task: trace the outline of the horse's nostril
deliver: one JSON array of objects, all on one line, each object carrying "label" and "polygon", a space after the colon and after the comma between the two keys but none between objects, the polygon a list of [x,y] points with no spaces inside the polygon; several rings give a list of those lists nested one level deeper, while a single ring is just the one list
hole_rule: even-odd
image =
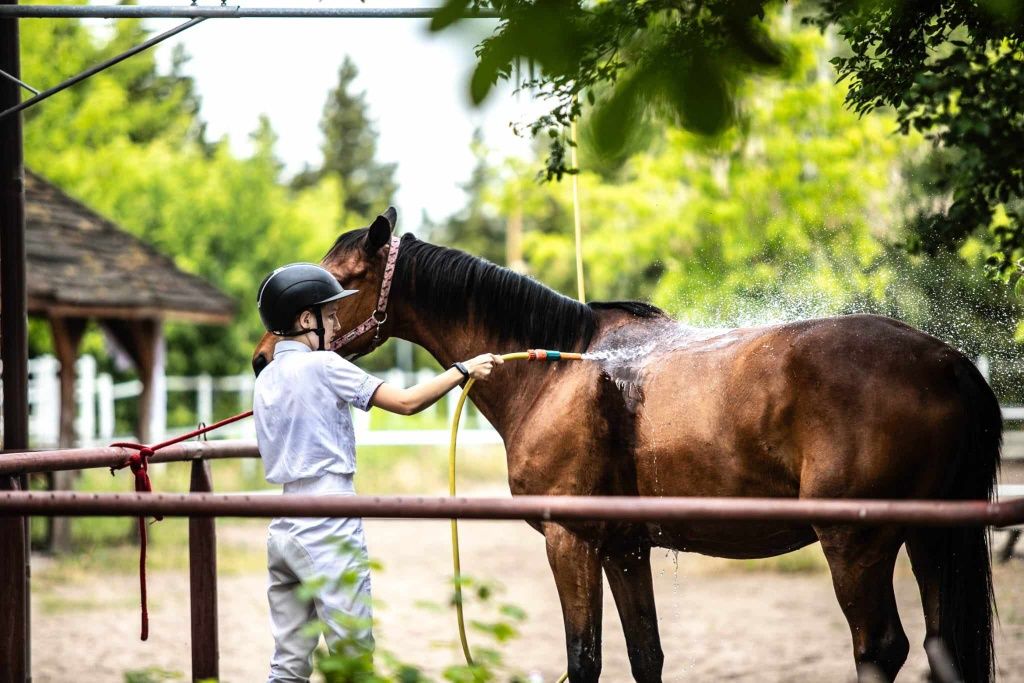
[{"label": "horse's nostril", "polygon": [[268,362],[265,357],[264,354],[260,353],[253,358],[252,365],[255,375],[258,376],[263,369],[267,366]]}]

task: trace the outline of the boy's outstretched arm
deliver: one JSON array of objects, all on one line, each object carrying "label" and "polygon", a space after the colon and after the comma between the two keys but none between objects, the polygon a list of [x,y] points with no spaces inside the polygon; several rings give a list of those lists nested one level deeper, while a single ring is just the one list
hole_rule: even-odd
[{"label": "boy's outstretched arm", "polygon": [[[465,376],[457,369],[453,367],[435,377],[408,388],[401,388],[385,383],[379,386],[370,401],[371,405],[400,415],[410,415],[419,412],[433,404],[452,389],[463,382]],[[505,362],[500,356],[487,353],[461,363],[475,380],[486,380],[490,375],[494,365]]]}]

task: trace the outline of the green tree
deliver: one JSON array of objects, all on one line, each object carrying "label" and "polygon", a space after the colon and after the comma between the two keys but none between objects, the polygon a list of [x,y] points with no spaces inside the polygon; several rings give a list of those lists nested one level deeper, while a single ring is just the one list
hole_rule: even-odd
[{"label": "green tree", "polygon": [[918,131],[950,153],[936,158],[946,201],[918,212],[907,245],[931,254],[960,246],[970,234],[981,232],[996,249],[987,264],[1006,278],[1020,270],[1016,263],[1024,254],[1024,164],[1019,150],[1024,131],[1024,7],[1019,2],[950,0],[931,3],[909,2],[863,2],[851,0],[825,0],[817,20],[822,25],[835,24],[853,53],[834,60],[841,77],[851,80],[848,101],[855,111],[864,112],[887,105],[895,108],[901,132]]},{"label": "green tree", "polygon": [[[616,171],[581,172],[583,235],[588,297],[595,299],[646,298],[693,323],[726,324],[842,311],[845,303],[858,296],[877,300],[884,292],[888,272],[870,271],[883,255],[885,241],[897,239],[899,172],[904,156],[917,153],[921,140],[891,137],[894,117],[882,115],[859,117],[844,107],[845,88],[833,85],[828,71],[826,39],[810,29],[790,33],[783,28],[794,54],[788,80],[764,77],[750,80],[739,94],[749,102],[741,123],[710,143],[706,137],[677,128],[666,128],[648,150],[628,157]],[[526,217],[525,251],[530,272],[569,295],[575,294],[571,192],[559,184],[536,184],[528,171],[529,162],[512,162],[493,193],[499,212],[507,215],[518,206]]]},{"label": "green tree", "polygon": [[327,177],[337,178],[343,190],[339,227],[346,228],[378,214],[391,203],[397,187],[394,178],[396,164],[379,162],[376,158],[376,143],[377,133],[370,118],[364,92],[354,93],[354,82],[358,75],[358,69],[347,56],[339,69],[337,84],[328,95],[320,125],[325,138],[322,146],[323,160],[320,169],[307,169],[297,177],[293,186],[305,187]]},{"label": "green tree", "polygon": [[[329,179],[293,193],[281,177],[282,165],[274,153],[275,135],[265,117],[253,134],[253,154],[243,159],[232,153],[227,140],[207,141],[192,80],[182,75],[186,55],[178,51],[168,73],[158,69],[152,52],[145,52],[98,75],[30,110],[25,123],[26,165],[174,259],[180,268],[208,279],[235,298],[239,319],[228,328],[170,324],[167,331],[169,373],[223,373],[244,371],[254,342],[263,331],[254,306],[255,290],[264,275],[283,261],[318,260],[336,237],[342,193],[337,180]],[[139,22],[121,21],[109,40],[101,40],[76,20],[56,22],[24,22],[22,34],[23,70],[27,82],[47,86],[146,37]]]},{"label": "green tree", "polygon": [[[993,249],[990,268],[1008,279],[1022,269],[1017,265],[1024,253],[1024,162],[1018,152],[1024,129],[1024,6],[1015,0],[795,0],[791,3],[821,27],[836,27],[851,52],[834,60],[842,77],[850,81],[846,104],[857,113],[894,106],[901,133],[920,132],[958,155],[943,169],[947,202],[934,210],[921,213],[905,243],[913,250],[935,251],[958,246],[970,234],[979,233]],[[496,81],[516,79],[520,61],[537,65],[540,74],[524,83],[552,99],[553,108],[529,127],[534,134],[545,130],[553,137],[546,167],[548,179],[567,173],[564,126],[579,116],[585,103],[595,105],[597,140],[608,152],[620,149],[633,129],[650,115],[700,134],[718,134],[739,120],[742,81],[756,71],[791,65],[788,46],[771,30],[766,11],[777,4],[766,0],[706,0],[689,4],[670,1],[589,3],[582,0],[449,0],[431,26],[439,31],[458,19],[468,9],[484,7],[496,10],[502,19],[496,31],[477,46],[479,61],[469,86],[474,100],[482,102]]]}]

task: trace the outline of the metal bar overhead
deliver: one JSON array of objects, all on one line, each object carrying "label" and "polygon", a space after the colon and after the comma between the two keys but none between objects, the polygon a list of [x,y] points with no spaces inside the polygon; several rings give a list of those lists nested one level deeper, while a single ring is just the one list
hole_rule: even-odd
[{"label": "metal bar overhead", "polygon": [[[39,18],[261,18],[326,18],[377,19],[382,18],[405,19],[431,18],[441,9],[436,7],[377,8],[369,7],[294,7],[290,8],[226,6],[165,6],[119,5],[0,5],[0,17]],[[466,18],[498,18],[498,13],[488,10],[466,13]]]},{"label": "metal bar overhead", "polygon": [[[143,43],[86,70],[30,98],[0,112],[0,119],[26,109],[90,77],[166,40],[199,23],[206,20],[202,17],[196,17],[165,32],[151,38]],[[13,7],[23,7],[17,5]]]}]

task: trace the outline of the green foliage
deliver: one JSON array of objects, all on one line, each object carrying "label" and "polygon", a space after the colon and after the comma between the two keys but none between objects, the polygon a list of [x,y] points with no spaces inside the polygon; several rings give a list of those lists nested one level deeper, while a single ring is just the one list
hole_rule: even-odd
[{"label": "green foliage", "polygon": [[[1019,356],[1024,308],[1003,285],[982,277],[985,247],[979,239],[970,239],[956,252],[911,255],[897,246],[906,239],[905,218],[936,204],[944,166],[959,153],[931,149],[919,134],[893,137],[898,119],[885,111],[859,116],[846,107],[846,84],[832,84],[828,63],[834,54],[829,37],[810,30],[790,31],[783,15],[771,27],[791,47],[788,78],[753,78],[737,94],[748,104],[738,126],[712,140],[680,129],[648,130],[646,142],[620,160],[602,159],[594,148],[591,133],[599,111],[581,121],[582,164],[588,171],[581,174],[584,260],[588,294],[594,299],[648,299],[690,323],[714,326],[751,324],[856,311],[871,311],[895,316],[946,340],[973,357],[985,353],[992,361],[992,382],[1002,400],[1017,401],[1024,397]],[[510,162],[498,172],[478,198],[500,215],[524,214],[524,250],[530,273],[570,296],[575,293],[571,194],[568,187],[533,182],[529,162]]]},{"label": "green foliage", "polygon": [[184,676],[181,672],[170,671],[154,667],[150,667],[145,669],[129,671],[124,672],[124,683],[157,683],[163,681],[176,681],[183,680]]},{"label": "green foliage", "polygon": [[[430,683],[433,679],[424,673],[421,668],[403,661],[392,652],[374,648],[368,636],[372,625],[367,620],[336,611],[330,616],[344,635],[332,643],[329,651],[317,651],[314,658],[316,671],[322,674],[326,683]],[[497,583],[476,580],[470,577],[461,577],[452,583],[463,588],[462,596],[475,596],[474,610],[489,615],[489,620],[478,619],[471,622],[474,630],[500,646],[519,636],[514,625],[525,620],[526,612],[513,605],[496,606],[490,601],[501,588]],[[514,683],[522,681],[521,675],[505,665],[500,649],[485,646],[473,649],[473,663],[448,666],[443,672],[443,679],[452,683],[488,683],[504,680]],[[334,591],[352,591],[359,584],[363,572],[369,568],[379,573],[383,568],[365,557],[360,547],[345,541],[338,541],[338,552],[353,559],[345,563],[349,568],[338,577],[322,577],[306,582],[298,589],[300,600],[312,600],[328,586]],[[310,633],[323,633],[326,626],[317,620],[305,626]],[[453,607],[456,601],[454,592],[450,603]],[[428,603],[427,609],[437,609]]]},{"label": "green foliage", "polygon": [[922,208],[906,244],[913,250],[932,254],[960,246],[970,234],[982,234],[995,250],[987,265],[1006,280],[1018,274],[1017,261],[1024,256],[1024,163],[1019,152],[1024,130],[1024,10],[1018,2],[950,0],[935,3],[849,0],[824,0],[818,23],[836,25],[853,53],[834,59],[841,78],[850,79],[849,103],[855,111],[866,112],[882,106],[894,106],[901,132],[919,131],[943,149],[957,151],[940,159],[943,195],[948,198],[937,206]]},{"label": "green foliage", "polygon": [[[587,290],[594,300],[644,297],[694,322],[737,323],[755,317],[827,311],[855,292],[880,290],[882,284],[865,270],[883,253],[879,238],[894,238],[892,181],[898,173],[900,156],[915,146],[888,134],[895,122],[886,116],[857,117],[843,107],[844,92],[823,75],[822,61],[828,57],[824,38],[806,29],[786,37],[792,45],[793,75],[787,80],[752,79],[742,94],[750,102],[742,123],[711,144],[704,137],[678,129],[666,129],[649,152],[631,155],[619,168],[581,175]],[[528,220],[524,246],[531,271],[563,292],[572,294],[574,280],[571,195],[565,188],[526,181],[526,167],[513,163],[498,197],[505,212],[518,204]],[[798,302],[802,310],[771,310],[779,301]]]},{"label": "green foliage", "polygon": [[[749,75],[770,69],[783,76],[793,70],[790,47],[765,17],[777,4],[766,0],[708,0],[701,2],[584,2],[580,0],[449,0],[431,28],[443,30],[467,10],[489,7],[502,17],[497,30],[477,46],[478,63],[469,85],[473,100],[480,103],[498,80],[507,80],[550,99],[552,109],[527,127],[532,134],[548,132],[551,146],[543,174],[550,180],[576,171],[567,164],[565,127],[591,107],[592,147],[603,155],[622,159],[650,116],[695,133],[714,136],[745,120],[740,105]],[[940,148],[957,151],[942,167],[943,200],[915,215],[913,229],[903,236],[905,248],[930,254],[959,247],[970,234],[980,234],[993,249],[987,268],[1005,281],[1024,275],[1024,167],[1019,150],[1024,131],[1024,10],[1017,0],[943,0],[927,2],[900,0],[794,0],[789,4],[823,29],[835,27],[850,51],[833,59],[841,77],[850,83],[846,104],[860,115],[881,107],[894,107],[899,132],[924,134]],[[523,78],[519,66],[528,63],[530,76]]]},{"label": "green foliage", "polygon": [[[551,179],[572,171],[566,166],[562,128],[581,114],[581,97],[595,104],[595,94],[607,94],[599,106],[607,120],[600,141],[615,148],[620,124],[628,127],[636,116],[651,108],[684,128],[708,134],[720,132],[732,122],[735,112],[734,89],[741,75],[752,70],[779,67],[784,61],[784,50],[770,38],[762,23],[765,2],[756,0],[714,0],[686,5],[668,1],[584,3],[576,0],[449,0],[431,26],[435,31],[448,27],[469,5],[496,9],[503,20],[496,31],[477,46],[478,63],[469,84],[472,101],[481,103],[499,79],[519,81],[515,85],[533,89],[553,102],[552,110],[529,125],[533,135],[545,131],[554,139],[545,174]],[[535,77],[518,78],[519,66],[523,61],[540,71]]]},{"label": "green foliage", "polygon": [[[293,193],[281,179],[282,164],[274,155],[275,135],[265,117],[252,134],[253,152],[245,159],[232,154],[227,140],[206,141],[193,81],[181,73],[187,57],[179,49],[167,74],[158,70],[153,51],[147,51],[108,70],[28,111],[25,124],[26,165],[172,258],[179,268],[209,280],[236,299],[238,319],[230,328],[172,324],[167,328],[168,371],[173,374],[243,372],[251,349],[262,330],[254,304],[256,287],[266,273],[285,261],[318,261],[337,234],[344,194],[338,180],[327,178]],[[27,81],[45,87],[145,39],[146,33],[138,21],[117,21],[112,37],[102,41],[76,20],[25,22],[22,26],[23,73]],[[35,348],[45,347],[43,330],[34,330]]]}]

